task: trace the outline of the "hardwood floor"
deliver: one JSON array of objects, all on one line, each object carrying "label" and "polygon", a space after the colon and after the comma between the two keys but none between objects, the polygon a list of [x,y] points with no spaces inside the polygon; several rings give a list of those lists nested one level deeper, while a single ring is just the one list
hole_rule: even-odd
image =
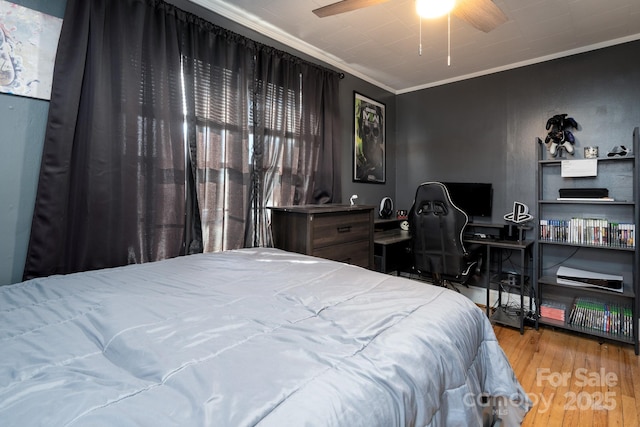
[{"label": "hardwood floor", "polygon": [[538,331],[528,327],[522,336],[516,329],[494,325],[495,333],[513,368],[519,381],[535,405],[524,418],[523,426],[622,426],[627,427],[640,425],[640,357],[635,355],[632,346],[607,342],[601,343],[596,339],[542,327]]}]

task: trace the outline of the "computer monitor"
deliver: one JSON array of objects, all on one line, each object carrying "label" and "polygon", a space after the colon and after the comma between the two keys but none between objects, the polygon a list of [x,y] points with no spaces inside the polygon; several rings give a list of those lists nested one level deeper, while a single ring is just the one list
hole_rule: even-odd
[{"label": "computer monitor", "polygon": [[474,183],[452,182],[443,182],[448,190],[453,203],[465,212],[470,218],[475,217],[492,217],[492,196],[493,192],[491,183]]}]

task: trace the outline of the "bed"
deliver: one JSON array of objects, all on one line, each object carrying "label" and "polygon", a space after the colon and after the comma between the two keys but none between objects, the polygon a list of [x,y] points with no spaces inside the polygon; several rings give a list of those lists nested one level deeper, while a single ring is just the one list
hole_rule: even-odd
[{"label": "bed", "polygon": [[446,289],[345,264],[269,248],[259,248],[186,256],[158,262],[32,280],[0,288],[0,425],[7,426],[390,426],[482,426],[489,412],[503,419],[503,425],[518,425],[532,404],[516,379],[484,313],[467,298]]}]

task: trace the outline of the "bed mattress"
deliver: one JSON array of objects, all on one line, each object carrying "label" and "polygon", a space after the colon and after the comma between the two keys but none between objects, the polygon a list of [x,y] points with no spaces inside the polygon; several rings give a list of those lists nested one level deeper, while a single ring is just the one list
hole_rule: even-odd
[{"label": "bed mattress", "polygon": [[531,404],[499,346],[485,313],[466,298],[450,290],[341,263],[273,249],[259,248],[188,256],[157,262],[32,280],[0,288],[0,425],[5,426],[369,426],[481,426],[485,396],[504,398],[500,413],[506,425],[518,425]]}]

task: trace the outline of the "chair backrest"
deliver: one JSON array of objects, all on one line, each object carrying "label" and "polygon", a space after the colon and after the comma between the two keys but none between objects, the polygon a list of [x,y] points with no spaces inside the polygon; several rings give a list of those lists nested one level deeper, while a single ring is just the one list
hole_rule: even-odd
[{"label": "chair backrest", "polygon": [[417,188],[414,202],[409,214],[410,229],[412,236],[412,243],[414,266],[420,273],[427,273],[440,275],[445,278],[457,280],[468,273],[466,251],[463,242],[463,234],[468,221],[466,213],[453,204],[446,186],[439,182],[427,182],[422,184]]}]

